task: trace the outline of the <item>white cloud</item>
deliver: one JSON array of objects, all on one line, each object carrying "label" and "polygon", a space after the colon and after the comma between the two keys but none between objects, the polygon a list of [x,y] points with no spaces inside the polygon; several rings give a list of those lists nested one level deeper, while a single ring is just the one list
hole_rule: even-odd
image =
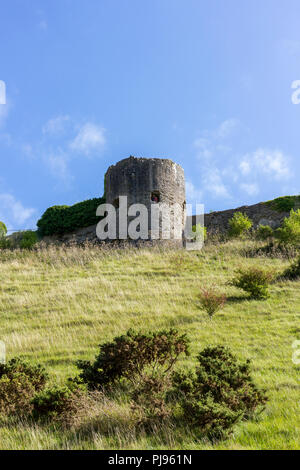
[{"label": "white cloud", "polygon": [[234,118],[229,118],[231,119],[224,120],[216,129],[212,130],[204,130],[201,137],[196,138],[194,141],[194,146],[197,150],[197,158],[201,160],[202,159],[208,159],[212,158],[215,154],[220,153],[229,153],[231,150],[231,146],[225,145],[223,141],[232,135],[240,125],[240,121]]},{"label": "white cloud", "polygon": [[243,174],[257,173],[262,173],[278,180],[290,178],[291,174],[289,166],[289,157],[285,155],[282,151],[278,150],[271,150],[264,148],[260,148],[252,153],[244,156],[240,164],[240,169]]},{"label": "white cloud", "polygon": [[197,138],[194,142],[194,146],[196,147],[197,151],[197,158],[202,159],[209,159],[213,154],[213,149],[211,148],[211,144],[209,140],[205,138]]},{"label": "white cloud", "polygon": [[196,203],[201,204],[202,202],[203,192],[194,186],[194,184],[190,181],[186,181],[186,193],[187,201],[190,203]]},{"label": "white cloud", "polygon": [[36,211],[35,209],[31,208],[27,208],[11,194],[7,193],[0,193],[0,219],[10,228],[15,228],[19,229],[26,228],[23,224],[33,224],[32,218]]},{"label": "white cloud", "polygon": [[21,147],[23,154],[28,158],[33,159],[39,157],[49,169],[51,174],[57,179],[64,182],[65,184],[69,184],[73,178],[70,169],[70,163],[74,158],[87,157],[98,155],[105,148],[106,140],[105,134],[106,130],[102,127],[92,122],[87,122],[80,127],[74,121],[68,114],[63,114],[52,118],[47,121],[42,128],[43,137],[34,144],[28,143],[24,143]]},{"label": "white cloud", "polygon": [[105,129],[102,127],[89,122],[80,128],[79,132],[75,138],[70,144],[70,148],[74,151],[83,154],[87,156],[96,151],[102,151],[105,146],[106,142],[105,133]]},{"label": "white cloud", "polygon": [[71,118],[67,115],[62,115],[51,119],[44,125],[42,130],[44,134],[55,135],[63,133],[65,129],[66,124],[70,119]]},{"label": "white cloud", "polygon": [[231,147],[225,139],[227,139],[234,134],[234,133],[240,125],[239,119],[231,118],[221,122],[219,126],[213,130],[206,130],[201,133],[201,136],[194,140],[194,146],[196,149],[196,156],[200,163],[201,164],[200,169],[201,174],[199,184],[202,189],[212,194],[215,198],[229,198],[231,197],[228,189],[223,180],[227,177],[230,177],[232,183],[233,176],[231,169],[225,168],[220,168],[218,156],[222,156],[222,160],[223,162],[226,155],[226,161],[228,161],[231,150]]},{"label": "white cloud", "polygon": [[242,174],[245,175],[249,174],[251,169],[250,163],[246,160],[242,160],[244,161],[240,162],[239,167]]},{"label": "white cloud", "polygon": [[205,185],[205,189],[209,192],[213,194],[214,197],[218,197],[229,198],[230,196],[229,192],[224,183],[220,174],[220,171],[216,168],[210,168],[205,174],[204,181]]},{"label": "white cloud", "polygon": [[257,184],[255,183],[241,183],[239,187],[249,195],[251,196],[255,195],[259,193],[259,189]]},{"label": "white cloud", "polygon": [[216,138],[224,139],[230,136],[235,132],[239,125],[239,120],[238,120],[234,118],[229,118],[231,119],[224,120],[215,131],[214,134]]}]

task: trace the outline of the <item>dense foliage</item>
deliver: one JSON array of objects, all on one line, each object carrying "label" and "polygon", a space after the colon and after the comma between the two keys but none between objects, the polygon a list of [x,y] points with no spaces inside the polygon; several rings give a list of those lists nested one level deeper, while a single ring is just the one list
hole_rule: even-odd
[{"label": "dense foliage", "polygon": [[284,271],[283,276],[283,278],[293,280],[300,278],[300,256]]},{"label": "dense foliage", "polygon": [[257,228],[255,233],[256,239],[264,241],[270,239],[274,236],[274,232],[272,228],[268,225],[262,225],[260,224]]},{"label": "dense foliage", "polygon": [[262,410],[267,399],[264,391],[257,389],[250,375],[250,360],[240,364],[238,360],[228,349],[222,346],[206,347],[198,356],[198,365],[195,371],[187,371],[175,372],[173,376],[173,389],[171,394],[180,405],[182,414],[185,420],[202,435],[206,435],[211,438],[219,438],[224,436],[232,429],[233,425],[242,419],[251,417],[256,412]]},{"label": "dense foliage", "polygon": [[252,222],[248,217],[247,215],[240,212],[235,212],[233,216],[229,221],[228,223],[229,231],[229,235],[232,237],[240,237],[244,235],[249,231],[252,226]]},{"label": "dense foliage", "polygon": [[105,198],[96,198],[88,200],[76,204],[72,206],[54,206],[47,209],[41,218],[37,223],[37,225],[42,236],[67,233],[80,228],[96,224],[100,220],[96,215],[97,207],[105,202]]},{"label": "dense foliage", "polygon": [[250,267],[252,268],[240,269],[238,270],[234,278],[228,283],[249,293],[252,298],[259,299],[266,299],[269,295],[268,291],[268,287],[274,276],[273,273],[264,270],[256,267]]},{"label": "dense foliage", "polygon": [[297,246],[300,245],[300,209],[296,210],[291,210],[289,217],[286,217],[283,222],[282,227],[277,229],[275,233],[276,238],[282,243],[289,244]]},{"label": "dense foliage", "polygon": [[106,400],[104,392],[88,391],[86,385],[82,384],[82,379],[86,380],[88,386],[94,389],[107,383],[112,386],[106,391],[113,394],[122,383],[121,378],[125,379],[127,386],[123,390],[130,402],[137,429],[142,425],[144,430],[152,429],[164,422],[171,421],[185,427],[187,425],[197,433],[212,438],[225,436],[237,421],[251,417],[257,410],[262,409],[266,399],[264,392],[257,389],[250,376],[249,361],[240,364],[227,348],[221,346],[205,348],[198,356],[198,366],[196,370],[186,369],[181,372],[174,372],[174,368],[180,355],[189,353],[189,342],[185,334],[181,335],[175,330],[171,329],[166,331],[152,332],[146,334],[129,332],[100,347],[100,354],[93,365],[84,367],[80,383],[70,380],[67,385],[52,385],[46,388],[47,375],[41,366],[32,366],[17,358],[6,364],[0,364],[0,414],[25,416],[69,427],[75,422],[77,414],[88,412],[96,401]]},{"label": "dense foliage", "polygon": [[10,414],[15,413],[22,415],[30,412],[32,407],[31,401],[36,392],[40,391],[44,387],[48,377],[44,369],[40,365],[34,366],[18,358],[15,358],[10,360],[7,364],[0,364],[0,413]]},{"label": "dense foliage", "polygon": [[277,211],[280,212],[289,212],[293,209],[294,209],[296,204],[300,202],[300,196],[283,196],[267,202],[267,203],[272,209]]},{"label": "dense foliage", "polygon": [[38,237],[36,232],[28,230],[29,231],[26,231],[22,232],[22,236],[19,243],[19,247],[22,249],[31,249],[38,241]]},{"label": "dense foliage", "polygon": [[149,374],[152,376],[167,373],[180,355],[189,353],[188,348],[188,341],[185,335],[180,335],[177,330],[171,329],[145,334],[130,330],[125,334],[114,338],[113,341],[105,343],[100,345],[100,352],[93,363],[86,361],[78,361],[77,366],[81,371],[79,377],[90,389],[102,387],[111,384],[123,378],[134,382]]},{"label": "dense foliage", "polygon": [[0,221],[0,238],[1,238],[5,237],[7,233],[7,229],[5,224],[4,223]]},{"label": "dense foliage", "polygon": [[80,388],[76,388],[75,387],[54,385],[41,391],[35,395],[31,402],[33,407],[32,413],[34,418],[41,419],[61,420],[62,415],[66,417],[73,413],[75,413],[77,408],[76,400],[81,392]]}]

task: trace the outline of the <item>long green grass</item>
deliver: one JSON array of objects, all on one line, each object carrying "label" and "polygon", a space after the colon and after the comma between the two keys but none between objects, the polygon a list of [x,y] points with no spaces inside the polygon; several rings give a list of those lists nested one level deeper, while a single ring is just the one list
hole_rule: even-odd
[{"label": "long green grass", "polygon": [[[130,408],[126,403],[106,402],[91,418],[91,423],[76,430],[63,430],[58,427],[10,418],[0,418],[0,449],[278,449],[300,449],[299,409],[300,401],[300,367],[292,362],[292,342],[300,337],[300,281],[280,281],[270,286],[270,298],[265,301],[250,300],[240,291],[227,285],[235,270],[243,266],[262,266],[280,273],[289,265],[289,260],[278,258],[252,258],[244,256],[245,249],[253,242],[244,241],[208,246],[200,252],[195,252],[149,249],[101,249],[93,247],[49,247],[34,251],[0,251],[0,339],[6,343],[8,360],[16,354],[33,362],[42,363],[50,373],[51,381],[63,383],[67,377],[76,375],[75,361],[79,359],[93,359],[97,351],[97,345],[131,328],[149,330],[174,327],[188,334],[192,342],[192,356],[179,364],[193,366],[198,351],[208,345],[219,344],[227,345],[242,359],[250,358],[252,362],[253,376],[257,384],[267,389],[269,400],[265,412],[255,421],[242,422],[229,439],[214,444],[198,440],[188,430],[163,428],[152,434],[139,433],[132,427]],[[229,297],[226,306],[211,319],[198,307],[197,296],[203,286],[215,286]]]}]

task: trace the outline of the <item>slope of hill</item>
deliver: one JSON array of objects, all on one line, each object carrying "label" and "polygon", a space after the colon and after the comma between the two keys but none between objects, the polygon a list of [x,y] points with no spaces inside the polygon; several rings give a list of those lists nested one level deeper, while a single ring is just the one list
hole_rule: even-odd
[{"label": "slope of hill", "polygon": [[[36,251],[0,251],[0,323],[1,339],[6,345],[8,359],[16,355],[44,364],[51,374],[51,380],[61,382],[76,373],[75,360],[80,359],[92,359],[96,353],[98,344],[132,328],[151,330],[174,327],[188,334],[192,341],[192,355],[180,364],[193,364],[198,351],[207,345],[226,344],[242,359],[251,358],[255,383],[267,389],[269,400],[266,410],[257,421],[241,423],[230,438],[213,445],[206,441],[199,441],[190,433],[163,428],[154,435],[140,434],[132,430],[130,407],[125,403],[107,404],[85,425],[72,430],[62,430],[53,426],[5,417],[0,419],[0,449],[138,449],[155,448],[210,449],[295,449],[300,447],[299,417],[299,367],[292,362],[292,342],[300,337],[299,321],[300,301],[300,281],[279,282],[271,286],[271,298],[266,301],[248,300],[243,293],[226,284],[237,267],[244,266],[263,266],[281,272],[290,262],[281,258],[245,258],[245,251],[254,241],[235,242],[218,245],[208,245],[200,252],[145,250],[120,250],[72,247],[50,247]],[[211,320],[198,308],[197,297],[200,287],[213,284],[230,297],[225,307]]]}]

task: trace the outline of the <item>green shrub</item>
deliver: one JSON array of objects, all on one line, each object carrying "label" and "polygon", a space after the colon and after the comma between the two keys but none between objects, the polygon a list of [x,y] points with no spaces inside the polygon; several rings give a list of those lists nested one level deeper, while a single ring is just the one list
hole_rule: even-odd
[{"label": "green shrub", "polygon": [[300,278],[300,255],[297,260],[293,263],[285,270],[283,274],[283,278],[292,280]]},{"label": "green shrub", "polygon": [[75,387],[54,385],[54,386],[48,388],[41,391],[34,396],[31,402],[33,407],[32,414],[35,419],[58,421],[62,420],[62,417],[69,417],[76,412],[80,394],[84,392],[80,387],[76,388]]},{"label": "green shrub", "polygon": [[201,435],[214,439],[223,437],[231,431],[234,424],[243,419],[250,418],[255,414],[262,411],[267,399],[264,391],[256,387],[250,375],[250,360],[241,364],[229,349],[222,346],[206,347],[198,356],[198,365],[195,371],[182,371],[173,373],[173,388],[169,395],[171,400],[179,403],[181,417]]},{"label": "green shrub", "polygon": [[200,305],[208,314],[211,317],[220,309],[223,307],[226,302],[226,296],[223,294],[221,294],[212,289],[202,289],[200,294],[199,297]]},{"label": "green shrub", "polygon": [[7,229],[5,224],[4,223],[0,221],[0,239],[5,237],[7,233]]},{"label": "green shrub", "polygon": [[280,212],[289,212],[293,209],[295,208],[296,204],[300,204],[300,196],[283,196],[267,202],[267,203],[272,209],[277,211]]},{"label": "green shrub", "polygon": [[35,389],[27,376],[23,373],[14,373],[9,377],[5,374],[0,377],[0,413],[6,415],[17,414],[22,416],[30,413],[32,408],[31,404],[31,400],[35,393]]},{"label": "green shrub", "polygon": [[20,239],[19,246],[22,249],[31,249],[38,241],[38,237],[36,232],[34,231],[28,231],[30,230],[22,232],[22,238]]},{"label": "green shrub", "polygon": [[257,239],[260,240],[264,241],[269,239],[273,237],[274,236],[274,232],[272,228],[268,225],[261,225],[261,224],[257,227],[255,235]]},{"label": "green shrub", "polygon": [[87,384],[90,389],[100,388],[104,386],[112,384],[124,378],[135,385],[141,378],[149,375],[153,377],[157,375],[166,374],[181,354],[188,354],[188,341],[185,335],[180,335],[177,330],[172,329],[144,334],[130,330],[126,334],[114,338],[112,342],[108,342],[100,345],[100,352],[93,363],[86,361],[80,361],[76,363],[81,372],[78,379]]},{"label": "green shrub", "polygon": [[291,210],[289,217],[285,218],[283,222],[282,227],[277,229],[275,232],[276,237],[281,243],[294,245],[296,246],[300,245],[300,209],[295,211]]},{"label": "green shrub", "polygon": [[229,235],[232,237],[240,237],[244,235],[249,231],[252,226],[252,222],[248,217],[247,215],[240,212],[235,212],[233,216],[229,221],[228,223],[229,229]]},{"label": "green shrub", "polygon": [[15,413],[21,415],[31,412],[32,406],[31,401],[35,393],[41,390],[44,386],[48,377],[41,365],[33,366],[18,358],[14,358],[6,364],[0,364],[0,412],[4,414],[11,414]]},{"label": "green shrub", "polygon": [[47,209],[41,218],[37,223],[37,225],[42,236],[67,233],[80,228],[96,224],[99,222],[100,218],[96,216],[96,211],[99,205],[105,202],[105,198],[96,198],[78,203],[72,206],[54,206]]},{"label": "green shrub", "polygon": [[8,249],[12,247],[12,243],[11,242],[8,238],[4,237],[0,237],[0,249]]},{"label": "green shrub", "polygon": [[196,241],[202,240],[205,241],[207,238],[207,228],[203,226],[199,223],[200,224],[194,225],[192,227],[192,236],[196,237],[193,239]]},{"label": "green shrub", "polygon": [[254,267],[238,270],[235,277],[231,280],[229,284],[238,288],[242,289],[248,293],[249,293],[252,298],[259,299],[265,299],[269,296],[268,291],[268,287],[274,276],[273,273]]}]

